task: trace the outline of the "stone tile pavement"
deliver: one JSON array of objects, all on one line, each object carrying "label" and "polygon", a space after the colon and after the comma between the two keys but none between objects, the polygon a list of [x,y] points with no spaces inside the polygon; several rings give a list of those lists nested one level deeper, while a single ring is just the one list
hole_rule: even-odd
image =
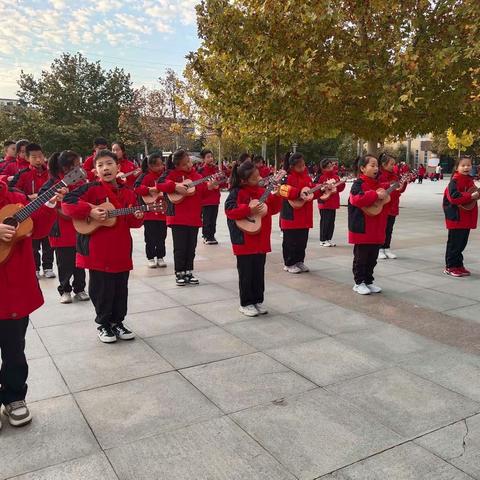
[{"label": "stone tile pavement", "polygon": [[26,343],[30,363],[29,400],[34,417],[32,425],[16,430],[5,423],[0,435],[0,480],[148,480],[455,480],[480,479],[480,262],[476,256],[480,243],[474,231],[465,256],[474,276],[455,280],[442,275],[445,238],[441,207],[442,184],[411,185],[402,201],[401,215],[395,228],[393,247],[400,258],[377,265],[377,282],[386,289],[381,295],[364,298],[351,293],[351,247],[346,244],[346,208],[339,211],[336,232],[337,248],[320,249],[316,229],[311,232],[307,261],[312,273],[294,276],[283,273],[278,227],[272,235],[273,252],[268,258],[266,302],[271,309],[270,316],[248,319],[238,313],[237,277],[223,214],[219,219],[219,247],[199,245],[196,265],[202,286],[178,288],[174,284],[170,238],[167,270],[148,270],[144,265],[142,231],[135,231],[134,259],[136,267],[131,276],[128,325],[137,333],[136,341],[105,345],[96,340],[92,304],[59,305],[55,280],[41,280],[47,304],[33,315]]}]

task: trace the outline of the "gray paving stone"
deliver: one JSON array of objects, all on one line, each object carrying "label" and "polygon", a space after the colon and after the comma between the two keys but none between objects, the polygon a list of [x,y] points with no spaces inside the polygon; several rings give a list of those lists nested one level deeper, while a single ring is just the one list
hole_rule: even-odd
[{"label": "gray paving stone", "polygon": [[297,312],[290,313],[289,316],[328,335],[336,335],[340,333],[350,332],[375,327],[379,327],[385,324],[366,315],[332,304],[323,307],[307,309]]},{"label": "gray paving stone", "polygon": [[406,437],[417,436],[480,411],[480,404],[466,398],[429,381],[397,368],[393,368],[371,374],[366,376],[329,387],[329,390],[334,391],[361,409],[375,416],[384,424],[393,430]]},{"label": "gray paving stone", "polygon": [[[155,310],[160,310],[173,307],[180,305],[170,297],[159,292],[154,294],[150,293],[143,293],[135,295],[129,295],[128,306],[128,314],[130,315],[135,313],[144,312]],[[129,316],[127,316],[127,321],[129,320]]]},{"label": "gray paving stone", "polygon": [[[441,312],[471,305],[475,303],[473,300],[467,298],[450,295],[425,288],[419,288],[419,289],[409,292],[407,297],[406,295],[404,299],[410,303],[436,311]],[[463,281],[464,279],[457,279]]]},{"label": "gray paving stone", "polygon": [[245,316],[239,312],[239,301],[232,298],[231,299],[193,305],[189,306],[190,309],[212,322],[218,325],[223,325],[246,320]]},{"label": "gray paving stone", "polygon": [[452,464],[456,466],[476,479],[480,478],[480,414],[464,421],[459,422],[417,439],[415,442]]},{"label": "gray paving stone", "polygon": [[187,286],[168,291],[168,295],[179,304],[186,305],[192,305],[211,302],[219,300],[233,299],[237,296],[232,291],[218,286],[213,287],[209,285],[200,285],[198,286]]},{"label": "gray paving stone", "polygon": [[341,470],[327,477],[322,477],[323,480],[392,480],[396,479],[400,480],[472,480],[471,477],[429,452],[411,443],[407,444],[401,445],[385,452],[379,454]]},{"label": "gray paving stone", "polygon": [[294,398],[290,398],[281,403],[258,407],[233,414],[232,418],[294,474],[301,480],[311,480],[390,447],[399,443],[400,437],[383,425],[359,411],[346,401],[321,389],[317,389]]},{"label": "gray paving stone", "polygon": [[268,294],[265,299],[265,304],[270,308],[280,313],[288,313],[313,307],[320,308],[328,304],[328,302],[318,299],[312,296],[295,290],[295,295],[287,295],[283,292],[279,292]]},{"label": "gray paving stone", "polygon": [[273,316],[258,316],[245,321],[225,325],[225,329],[260,350],[295,344],[324,337],[325,335],[314,329],[283,315]]},{"label": "gray paving stone", "polygon": [[139,336],[145,338],[161,335],[204,328],[212,325],[210,322],[185,307],[176,307],[167,309],[140,313],[128,316],[127,325]]},{"label": "gray paving stone", "polygon": [[119,480],[114,472],[110,464],[103,453],[99,453],[78,459],[69,461],[58,465],[16,477],[14,480],[104,480]]},{"label": "gray paving stone", "polygon": [[322,339],[291,346],[270,350],[267,353],[285,365],[321,386],[328,385],[376,371],[387,367],[386,363],[374,357],[331,338]]},{"label": "gray paving stone", "polygon": [[177,369],[183,368],[247,354],[255,352],[257,350],[236,337],[226,332],[222,329],[216,326],[212,326],[204,329],[158,336],[147,339],[148,344]]},{"label": "gray paving stone", "polygon": [[69,393],[68,389],[56,367],[50,357],[45,357],[34,359],[29,361],[29,367],[28,390],[27,401],[31,403],[41,400],[63,395]]},{"label": "gray paving stone", "polygon": [[50,303],[47,308],[41,308],[30,315],[31,321],[36,328],[57,325],[74,323],[79,321],[90,322],[94,322],[95,313],[91,302],[78,302],[71,304]]},{"label": "gray paving stone", "polygon": [[20,429],[11,427],[4,420],[4,425],[0,435],[0,479],[3,480],[18,475],[40,469],[76,458],[95,453],[99,451],[99,446],[74,401],[70,396],[65,396],[42,401],[31,405],[33,420],[31,424]]},{"label": "gray paving stone", "polygon": [[[173,372],[165,374],[149,377],[82,392],[76,394],[77,400],[89,424],[93,430],[99,442],[104,449],[117,446],[173,429],[212,418],[220,415],[220,411],[193,386],[177,373]],[[115,414],[107,415],[105,411],[105,405],[115,405]]]},{"label": "gray paving stone", "polygon": [[260,353],[253,354],[182,370],[182,374],[192,383],[225,412],[229,413],[279,399],[315,388],[316,386],[264,354]]},{"label": "gray paving stone", "polygon": [[190,480],[194,479],[225,480],[294,480],[293,476],[286,471],[279,463],[229,419],[224,417],[184,428],[107,451],[108,456],[122,480]]},{"label": "gray paving stone", "polygon": [[101,344],[95,348],[78,352],[73,352],[54,356],[55,361],[66,382],[73,392],[119,382],[170,371],[173,367],[141,340],[137,339],[130,342],[119,341],[114,344]]},{"label": "gray paving stone", "polygon": [[[447,285],[438,286],[434,287],[435,290],[446,293],[452,295],[457,295],[462,297],[466,297],[475,301],[478,301],[479,297],[480,287],[480,279],[475,279],[473,276],[468,278],[463,278],[459,279],[455,278],[447,278],[451,282]],[[454,280],[459,280],[457,282]]]},{"label": "gray paving stone", "polygon": [[480,303],[476,303],[470,306],[459,308],[451,309],[444,312],[449,315],[461,318],[473,322],[480,323]]},{"label": "gray paving stone", "polygon": [[25,353],[28,360],[48,356],[48,353],[43,344],[36,330],[30,325],[29,325],[26,336],[26,344]]}]

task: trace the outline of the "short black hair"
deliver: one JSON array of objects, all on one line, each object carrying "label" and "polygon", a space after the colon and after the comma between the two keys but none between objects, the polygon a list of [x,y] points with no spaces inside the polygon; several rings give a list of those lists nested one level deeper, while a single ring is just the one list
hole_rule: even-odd
[{"label": "short black hair", "polygon": [[328,167],[329,164],[333,164],[333,161],[331,159],[327,158],[323,158],[320,163],[320,167],[322,170]]},{"label": "short black hair", "polygon": [[249,159],[251,159],[251,155],[249,153],[243,152],[239,157],[237,162],[238,164],[242,164],[244,162]]},{"label": "short black hair", "polygon": [[111,152],[110,150],[105,149],[99,151],[94,160],[95,165],[98,160],[102,158],[108,157],[112,159],[113,159],[118,165],[119,161],[116,155]]},{"label": "short black hair", "polygon": [[264,162],[264,158],[260,155],[256,155],[253,159],[253,164],[258,164],[256,163]]},{"label": "short black hair", "polygon": [[10,140],[8,140],[4,142],[3,145],[4,148],[7,148],[12,145],[15,145],[15,142]]},{"label": "short black hair", "polygon": [[23,147],[28,145],[31,142],[27,141],[29,140],[23,139],[16,142],[16,148],[17,152]]},{"label": "short black hair", "polygon": [[37,152],[39,151],[43,153],[42,147],[39,144],[35,143],[28,143],[26,146],[26,157],[29,157],[32,152]]},{"label": "short black hair", "polygon": [[103,145],[107,146],[108,145],[108,141],[103,137],[96,137],[94,141],[94,146],[99,146]]},{"label": "short black hair", "polygon": [[212,150],[208,149],[202,149],[202,151],[200,153],[201,158],[204,159],[208,154],[212,154],[213,156],[213,154]]}]

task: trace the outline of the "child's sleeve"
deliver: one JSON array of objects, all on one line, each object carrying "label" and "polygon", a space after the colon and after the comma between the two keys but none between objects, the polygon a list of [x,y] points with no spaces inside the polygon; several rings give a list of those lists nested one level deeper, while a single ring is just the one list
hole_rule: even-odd
[{"label": "child's sleeve", "polygon": [[89,189],[94,185],[90,183],[81,186],[66,194],[61,205],[62,213],[75,219],[86,219],[90,214],[92,208],[89,202],[87,201]]},{"label": "child's sleeve", "polygon": [[278,190],[278,195],[288,200],[295,200],[299,198],[301,191],[302,190],[288,183],[289,182],[289,178],[287,176],[287,179],[284,184],[281,185]]},{"label": "child's sleeve", "polygon": [[[133,214],[126,217],[127,223],[130,228],[140,228],[143,224],[144,218],[138,219]],[[137,197],[133,191],[129,190],[128,192],[130,197],[128,200],[128,203],[133,206],[137,204]]]},{"label": "child's sleeve", "polygon": [[451,180],[447,187],[446,194],[448,199],[452,204],[457,205],[461,205],[472,201],[472,194],[468,192],[460,192],[458,189],[456,180]]},{"label": "child's sleeve", "polygon": [[8,186],[11,188],[15,188],[19,190],[24,191],[23,185],[22,178],[23,171],[19,171],[14,175],[13,179],[9,182],[8,181]]},{"label": "child's sleeve", "polygon": [[136,180],[134,186],[134,193],[140,196],[145,196],[149,195],[149,187],[145,184],[146,176],[148,174],[142,173]]},{"label": "child's sleeve", "polygon": [[252,213],[248,204],[238,202],[239,188],[234,188],[236,189],[231,190],[225,202],[225,212],[228,219],[233,220],[238,220],[243,219],[249,216]]},{"label": "child's sleeve", "polygon": [[266,201],[266,203],[268,207],[269,212],[271,215],[275,215],[279,213],[282,207],[283,202],[283,198],[277,195],[269,195],[269,196]]},{"label": "child's sleeve", "polygon": [[361,208],[370,206],[374,204],[378,199],[378,195],[375,190],[363,191],[361,183],[357,181],[355,181],[352,186],[350,193],[349,200],[351,205]]},{"label": "child's sleeve", "polygon": [[158,191],[166,193],[174,193],[176,185],[175,182],[168,178],[170,171],[167,170],[160,176],[157,182],[156,186]]}]

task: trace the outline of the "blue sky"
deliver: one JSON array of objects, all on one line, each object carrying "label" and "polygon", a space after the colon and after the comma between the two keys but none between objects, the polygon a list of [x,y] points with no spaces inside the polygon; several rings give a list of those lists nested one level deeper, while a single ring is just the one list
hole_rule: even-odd
[{"label": "blue sky", "polygon": [[2,21],[0,32],[0,97],[15,97],[17,89],[16,81],[22,69],[27,72],[37,74],[48,67],[53,59],[63,52],[82,52],[91,60],[100,60],[105,68],[122,67],[131,74],[135,85],[155,86],[156,80],[169,67],[181,73],[185,64],[185,55],[198,47],[195,19],[195,6],[197,0],[0,0],[0,17]]}]

